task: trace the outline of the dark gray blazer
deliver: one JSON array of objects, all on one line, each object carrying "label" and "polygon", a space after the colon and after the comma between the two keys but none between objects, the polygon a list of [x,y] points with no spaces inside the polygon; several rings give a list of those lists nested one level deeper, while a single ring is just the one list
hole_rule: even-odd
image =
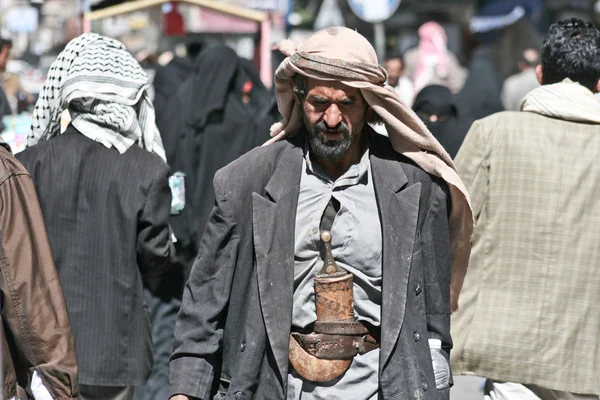
[{"label": "dark gray blazer", "polygon": [[70,126],[64,134],[32,147],[16,156],[31,174],[36,187],[72,325],[79,368],[79,382],[84,384],[118,386],[142,384],[152,369],[152,347],[150,314],[144,302],[142,279],[157,277],[169,267],[172,247],[168,225],[171,197],[168,181],[169,168],[159,157],[135,145],[123,154],[85,137]]},{"label": "dark gray blazer", "polygon": [[[176,326],[174,351],[170,365],[171,393],[202,399],[223,398],[239,400],[250,399],[286,399],[288,371],[288,346],[292,314],[295,218],[301,174],[303,136],[291,141],[285,141],[251,151],[217,173],[214,182],[217,199],[202,239],[200,251],[185,289],[183,303]],[[370,158],[383,234],[382,324],[380,366],[380,399],[449,399],[449,389],[436,390],[428,341],[429,337],[441,338],[446,357],[451,349],[449,305],[450,260],[448,223],[449,199],[445,183],[429,175],[406,158],[393,150],[388,139],[370,131]]]}]

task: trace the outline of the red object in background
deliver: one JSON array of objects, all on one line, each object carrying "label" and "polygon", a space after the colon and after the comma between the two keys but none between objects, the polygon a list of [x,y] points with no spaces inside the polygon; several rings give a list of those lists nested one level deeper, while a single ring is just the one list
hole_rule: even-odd
[{"label": "red object in background", "polygon": [[185,36],[185,30],[184,23],[182,15],[178,12],[178,2],[172,1],[168,3],[169,12],[163,13],[163,34],[171,36]]},{"label": "red object in background", "polygon": [[243,86],[242,93],[243,93],[242,98],[243,102],[247,104],[250,100],[250,94],[252,90],[253,86],[252,82],[250,81],[246,81]]}]

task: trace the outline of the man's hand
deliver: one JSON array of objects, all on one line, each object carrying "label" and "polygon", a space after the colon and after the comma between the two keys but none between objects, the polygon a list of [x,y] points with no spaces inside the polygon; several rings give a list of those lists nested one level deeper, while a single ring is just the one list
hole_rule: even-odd
[{"label": "man's hand", "polygon": [[176,396],[172,396],[169,400],[190,400],[190,398],[184,395],[174,395]]}]

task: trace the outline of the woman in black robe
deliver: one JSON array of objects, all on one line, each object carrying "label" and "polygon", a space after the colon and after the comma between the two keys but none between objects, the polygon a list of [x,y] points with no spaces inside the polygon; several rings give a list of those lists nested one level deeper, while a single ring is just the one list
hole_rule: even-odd
[{"label": "woman in black robe", "polygon": [[455,157],[464,139],[469,128],[469,123],[468,118],[460,113],[456,103],[456,98],[447,87],[438,85],[432,85],[424,88],[417,96],[413,105],[413,109],[425,124],[434,136],[442,145],[452,158]]}]

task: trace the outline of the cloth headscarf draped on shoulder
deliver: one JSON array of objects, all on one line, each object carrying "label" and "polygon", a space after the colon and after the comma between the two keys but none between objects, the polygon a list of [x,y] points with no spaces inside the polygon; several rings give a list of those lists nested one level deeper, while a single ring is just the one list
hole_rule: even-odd
[{"label": "cloth headscarf draped on shoulder", "polygon": [[79,132],[109,148],[114,147],[122,154],[135,143],[166,160],[161,138],[155,123],[155,112],[147,92],[149,84],[147,75],[136,60],[119,41],[96,34],[85,34],[71,41],[52,64],[33,113],[31,132],[26,143],[31,146],[60,134],[60,122],[62,110],[68,108],[71,118],[71,123]]},{"label": "cloth headscarf draped on shoulder", "polygon": [[296,74],[319,80],[338,81],[348,86],[359,89],[368,104],[383,120],[393,147],[398,152],[412,160],[428,173],[441,178],[448,184],[452,200],[452,209],[449,221],[450,229],[452,273],[451,292],[451,311],[457,310],[458,299],[468,264],[471,246],[470,242],[473,230],[473,216],[469,197],[464,185],[456,171],[452,160],[413,111],[403,105],[393,88],[386,85],[387,73],[379,66],[376,54],[370,43],[362,36],[353,30],[342,27],[332,27],[317,32],[300,47],[287,39],[280,44],[280,50],[288,56],[276,71],[275,82],[279,110],[284,118],[282,122],[273,125],[271,132],[272,138],[267,144],[281,140],[300,131],[303,123],[302,114],[302,106],[294,100],[292,80]]}]

